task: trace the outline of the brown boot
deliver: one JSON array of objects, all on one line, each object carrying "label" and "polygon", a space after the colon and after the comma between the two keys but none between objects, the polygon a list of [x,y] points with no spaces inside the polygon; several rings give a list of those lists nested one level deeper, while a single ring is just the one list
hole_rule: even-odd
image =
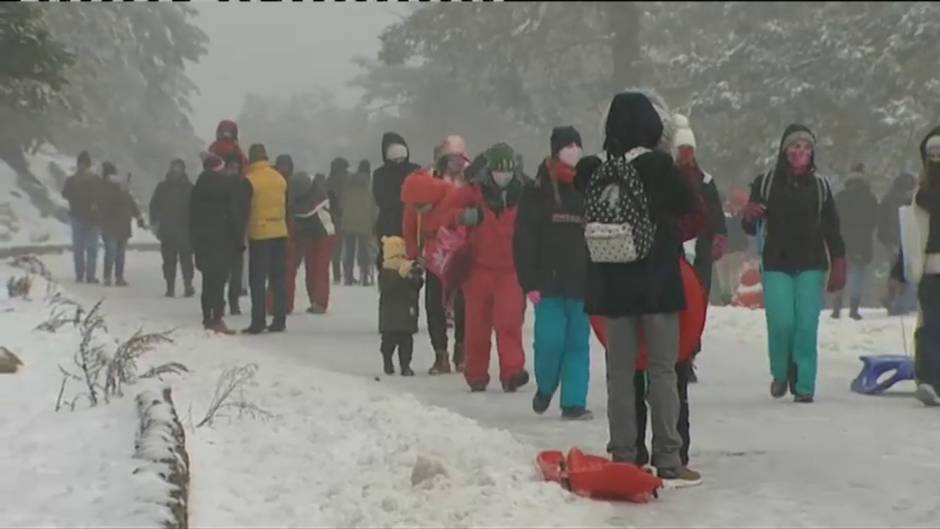
[{"label": "brown boot", "polygon": [[463,344],[457,344],[454,345],[453,360],[454,368],[455,372],[460,373],[464,372],[464,349]]},{"label": "brown boot", "polygon": [[448,359],[448,354],[446,350],[441,351],[436,351],[436,359],[434,365],[429,369],[429,375],[450,374],[451,370],[450,363]]},{"label": "brown boot", "polygon": [[223,320],[220,320],[210,326],[208,329],[218,334],[231,335],[235,334],[235,332],[227,327]]}]

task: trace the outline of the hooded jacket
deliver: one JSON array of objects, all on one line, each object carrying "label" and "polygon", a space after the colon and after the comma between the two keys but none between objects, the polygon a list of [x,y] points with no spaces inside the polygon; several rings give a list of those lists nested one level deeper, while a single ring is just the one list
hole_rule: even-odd
[{"label": "hooded jacket", "polygon": [[349,162],[344,158],[339,157],[334,159],[331,163],[328,177],[326,183],[326,187],[330,197],[333,216],[339,228],[343,223],[343,211],[342,207],[343,191],[346,181],[349,177]]},{"label": "hooded jacket", "polygon": [[155,189],[149,205],[150,224],[157,229],[156,235],[161,242],[185,246],[189,246],[189,203],[193,186],[185,172],[177,174],[170,172],[166,177]]},{"label": "hooded jacket", "polygon": [[[436,178],[430,170],[420,169],[406,177],[401,190],[400,203],[404,204],[405,209],[400,230],[406,242],[407,254],[410,259],[418,258],[424,242],[435,236],[440,227],[450,225],[455,221],[455,212],[444,202],[455,188],[453,184],[445,180]],[[432,204],[432,209],[428,212],[419,215],[415,208],[415,204]]]},{"label": "hooded jacket", "polygon": [[[652,150],[636,158],[632,163],[643,183],[656,233],[650,253],[644,260],[632,263],[588,263],[587,268],[587,281],[585,301],[586,312],[592,315],[617,317],[680,312],[685,308],[686,302],[679,264],[682,253],[682,240],[678,223],[680,218],[696,212],[696,197],[685,178],[680,175],[671,155],[673,132],[672,115],[658,96],[648,91],[629,91],[616,95],[611,103],[605,125],[606,136],[604,144],[607,157],[620,156],[637,146]],[[595,182],[595,171],[602,163],[598,156],[590,156],[581,160],[576,168],[575,187],[582,193]]]},{"label": "hooded jacket", "polygon": [[93,225],[99,223],[103,183],[102,179],[89,170],[79,171],[67,179],[64,185],[62,194],[69,204],[70,216],[74,219],[84,223]]},{"label": "hooded jacket", "polygon": [[117,182],[106,180],[102,182],[100,206],[102,235],[106,238],[120,240],[128,240],[132,234],[131,222],[135,218],[141,218],[141,214],[135,201],[127,189]]},{"label": "hooded jacket", "polygon": [[396,163],[387,159],[385,154],[388,147],[393,144],[400,144],[408,147],[405,141],[398,133],[391,132],[383,134],[381,146],[383,165],[374,171],[372,182],[372,192],[375,203],[379,210],[375,228],[377,236],[402,236],[404,207],[402,200],[402,187],[407,176],[421,168],[407,159],[401,163]]},{"label": "hooded jacket", "polygon": [[845,189],[838,194],[835,199],[841,219],[841,223],[844,239],[846,256],[852,263],[869,264],[873,256],[873,240],[878,218],[872,214],[878,207],[878,202],[868,183],[861,175],[848,179]]},{"label": "hooded jacket", "polygon": [[[845,257],[845,246],[842,238],[836,204],[827,180],[815,173],[815,160],[811,159],[811,168],[808,174],[800,176],[793,175],[789,167],[783,143],[786,137],[795,132],[812,132],[805,126],[795,124],[787,127],[781,138],[776,164],[772,172],[757,177],[751,185],[750,201],[766,204],[767,210],[764,222],[766,229],[763,251],[763,269],[771,271],[794,273],[810,270],[828,270],[829,257],[833,259]],[[743,229],[750,235],[757,235],[757,224],[742,221]],[[764,181],[772,174],[774,179],[769,187],[769,199],[765,200],[762,191]],[[820,205],[820,188],[823,192]]]},{"label": "hooded jacket", "polygon": [[517,276],[524,292],[539,291],[544,298],[554,296],[579,299],[584,297],[588,258],[583,225],[584,199],[571,185],[559,182],[551,177],[550,163],[558,163],[549,158],[539,166],[535,181],[526,185],[519,204],[513,241],[513,250]]},{"label": "hooded jacket", "polygon": [[[248,162],[247,158],[241,149],[238,142],[238,126],[234,121],[228,120],[223,120],[218,124],[216,132],[216,139],[209,147],[209,152],[225,160],[234,153],[238,155],[242,161],[242,168],[243,175],[247,170]],[[232,138],[224,138],[223,135],[226,131],[232,134]]]}]

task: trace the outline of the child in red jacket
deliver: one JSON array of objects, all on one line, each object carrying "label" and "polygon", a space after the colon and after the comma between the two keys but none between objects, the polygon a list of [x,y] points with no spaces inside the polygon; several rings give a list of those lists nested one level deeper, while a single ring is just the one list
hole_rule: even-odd
[{"label": "child in red jacket", "polygon": [[528,383],[529,373],[524,369],[525,359],[522,343],[522,330],[525,299],[516,274],[513,253],[513,239],[517,209],[522,192],[523,182],[515,167],[514,152],[507,144],[499,143],[490,148],[467,169],[471,184],[455,189],[447,199],[447,208],[455,211],[457,223],[471,228],[470,240],[471,268],[463,289],[466,303],[465,378],[472,392],[485,391],[490,379],[488,371],[490,361],[491,335],[495,329],[500,362],[500,378],[504,391],[512,392]]}]

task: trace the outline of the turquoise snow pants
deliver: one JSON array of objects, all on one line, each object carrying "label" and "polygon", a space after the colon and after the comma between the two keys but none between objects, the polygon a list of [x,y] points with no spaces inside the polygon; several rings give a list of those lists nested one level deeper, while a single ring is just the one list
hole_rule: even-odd
[{"label": "turquoise snow pants", "polygon": [[788,382],[788,371],[791,360],[796,366],[797,374],[795,390],[800,395],[814,395],[817,369],[817,345],[819,316],[823,306],[823,294],[826,275],[824,271],[809,271],[793,274],[764,270],[763,275],[763,290],[768,333],[768,347],[770,359],[770,370],[774,380],[781,382]]},{"label": "turquoise snow pants", "polygon": [[581,407],[585,408],[588,389],[590,360],[589,353],[590,326],[588,317],[584,310],[583,300],[559,297],[549,297],[542,299],[535,309],[535,330],[534,341],[535,363],[535,375],[539,393],[550,398],[561,383],[561,409]]}]

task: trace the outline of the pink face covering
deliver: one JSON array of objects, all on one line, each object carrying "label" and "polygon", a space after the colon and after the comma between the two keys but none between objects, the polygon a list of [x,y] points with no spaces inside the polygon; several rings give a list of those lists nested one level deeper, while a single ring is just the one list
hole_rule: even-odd
[{"label": "pink face covering", "polygon": [[574,168],[582,156],[582,148],[575,144],[573,144],[561,149],[558,154],[558,159],[569,167]]}]

